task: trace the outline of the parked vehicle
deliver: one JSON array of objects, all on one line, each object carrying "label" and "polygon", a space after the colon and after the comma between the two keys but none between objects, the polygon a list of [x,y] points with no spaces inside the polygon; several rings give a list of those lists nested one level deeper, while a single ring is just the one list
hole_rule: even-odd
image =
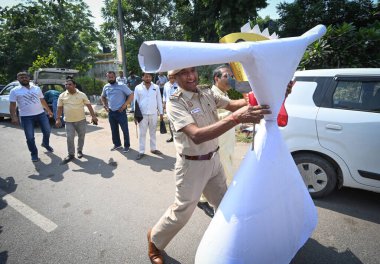
[{"label": "parked vehicle", "polygon": [[[34,74],[34,78],[33,82],[41,88],[43,95],[47,91],[53,89],[62,92],[64,91],[64,85],[67,76],[74,76],[79,72],[76,70],[60,68],[44,68],[37,70]],[[19,85],[19,81],[13,81],[7,85],[0,93],[0,120],[6,117],[10,117],[9,106],[10,105],[9,98],[10,91],[15,87]],[[47,102],[51,109],[51,102]]]},{"label": "parked vehicle", "polygon": [[294,76],[295,83],[291,93],[284,104],[288,114],[288,123],[280,129],[306,185],[312,197],[322,197],[327,195],[338,187],[347,186],[376,192],[380,192],[380,73],[380,69],[334,69],[299,71]]},{"label": "parked vehicle", "polygon": [[10,83],[3,88],[0,93],[0,120],[3,120],[5,116],[6,117],[10,117],[9,106],[10,105],[9,98],[10,91],[17,86],[18,86],[21,84],[17,81],[15,81]]}]

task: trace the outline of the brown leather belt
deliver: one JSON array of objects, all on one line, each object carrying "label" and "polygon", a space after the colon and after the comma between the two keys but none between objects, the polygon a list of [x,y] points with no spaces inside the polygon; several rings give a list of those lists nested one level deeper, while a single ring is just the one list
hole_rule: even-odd
[{"label": "brown leather belt", "polygon": [[193,160],[209,160],[214,157],[214,156],[219,149],[219,147],[218,145],[217,149],[209,153],[204,155],[194,156],[182,155],[184,154],[179,154],[180,156],[186,158],[184,159]]}]

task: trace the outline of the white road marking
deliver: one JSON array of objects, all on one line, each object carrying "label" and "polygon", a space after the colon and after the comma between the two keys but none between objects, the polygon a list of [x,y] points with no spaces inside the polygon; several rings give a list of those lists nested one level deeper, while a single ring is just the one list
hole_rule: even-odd
[{"label": "white road marking", "polygon": [[42,229],[47,232],[50,232],[56,229],[58,226],[53,222],[37,212],[11,195],[1,190],[0,191],[0,196],[3,196],[3,200],[5,200],[9,206],[10,206],[21,214],[28,219],[33,223],[38,226]]}]

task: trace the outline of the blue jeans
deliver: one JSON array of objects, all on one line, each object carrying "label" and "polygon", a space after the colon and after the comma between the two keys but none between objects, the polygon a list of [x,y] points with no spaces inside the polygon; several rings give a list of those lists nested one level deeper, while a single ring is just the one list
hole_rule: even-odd
[{"label": "blue jeans", "polygon": [[[57,107],[58,102],[58,98],[54,98],[53,101],[52,106],[53,110],[53,114],[54,120],[56,120],[57,112],[58,105]],[[64,114],[62,111],[61,124],[63,127],[65,124],[64,119],[63,121]]]},{"label": "blue jeans", "polygon": [[112,140],[114,145],[117,146],[121,146],[121,143],[119,131],[119,124],[124,134],[124,145],[125,149],[130,147],[130,142],[128,125],[128,121],[126,113],[126,110],[122,111],[123,112],[109,110],[108,117],[111,129],[112,135]]},{"label": "blue jeans", "polygon": [[34,132],[34,128],[35,122],[38,122],[40,127],[43,134],[43,137],[42,144],[46,146],[49,146],[49,141],[51,128],[49,122],[48,118],[45,112],[42,113],[37,115],[29,116],[21,116],[21,124],[24,130],[29,151],[31,152],[31,156],[35,158],[38,157],[38,151],[35,142]]}]

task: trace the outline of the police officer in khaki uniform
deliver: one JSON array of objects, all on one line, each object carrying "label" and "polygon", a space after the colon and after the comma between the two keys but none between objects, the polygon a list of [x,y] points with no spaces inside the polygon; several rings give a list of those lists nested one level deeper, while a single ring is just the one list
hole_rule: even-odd
[{"label": "police officer in khaki uniform", "polygon": [[[175,201],[168,209],[152,229],[148,231],[148,254],[151,262],[155,264],[164,263],[161,252],[178,232],[188,221],[196,207],[202,192],[214,208],[218,207],[227,189],[226,180],[223,167],[220,161],[218,151],[218,137],[240,123],[259,123],[265,114],[271,114],[268,106],[248,106],[245,100],[230,100],[214,93],[210,89],[204,90],[197,89],[198,79],[197,69],[193,67],[173,71],[179,86],[178,91],[170,97],[167,107],[168,117],[174,128],[174,141],[177,154],[175,167],[176,185]],[[224,108],[234,113],[218,122],[217,108]]]}]

